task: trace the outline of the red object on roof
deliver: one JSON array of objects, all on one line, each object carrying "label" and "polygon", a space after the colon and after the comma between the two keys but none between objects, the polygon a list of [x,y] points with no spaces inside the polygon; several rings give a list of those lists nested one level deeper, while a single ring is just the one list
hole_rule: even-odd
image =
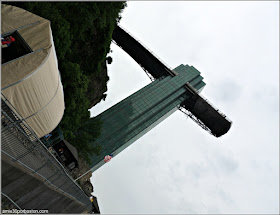
[{"label": "red object on roof", "polygon": [[2,45],[9,44],[10,44],[10,43],[15,41],[15,38],[14,38],[11,36],[9,37],[5,40],[0,41],[2,42]]}]

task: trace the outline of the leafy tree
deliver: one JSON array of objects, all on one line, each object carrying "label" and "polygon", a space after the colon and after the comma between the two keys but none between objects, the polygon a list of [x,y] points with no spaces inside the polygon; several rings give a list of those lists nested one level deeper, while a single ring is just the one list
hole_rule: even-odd
[{"label": "leafy tree", "polygon": [[108,64],[111,64],[112,62],[113,61],[111,56],[108,56],[106,59]]},{"label": "leafy tree", "polygon": [[90,115],[88,110],[85,106],[89,105],[89,101],[86,95],[87,90],[89,81],[87,77],[82,72],[79,65],[75,63],[69,62],[63,62],[60,67],[65,71],[62,75],[62,79],[64,91],[65,101],[65,109],[64,116],[60,124],[64,133],[65,138],[70,140],[74,138],[75,133],[82,123],[89,119]]}]

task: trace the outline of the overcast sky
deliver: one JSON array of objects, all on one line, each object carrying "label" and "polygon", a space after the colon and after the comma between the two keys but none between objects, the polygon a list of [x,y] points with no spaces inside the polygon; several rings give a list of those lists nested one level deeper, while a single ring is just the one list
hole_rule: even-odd
[{"label": "overcast sky", "polygon": [[[156,2],[141,1],[137,2],[129,2],[122,15],[121,25],[172,68],[182,64],[192,65],[200,71],[206,84],[201,94],[233,121],[232,126],[228,133],[219,138],[215,138],[201,128],[179,111],[176,112],[105,165],[93,173],[91,180],[94,187],[94,195],[97,197],[101,213],[165,214],[170,213],[243,213],[279,213],[279,2],[273,1],[226,2],[222,1],[212,2],[204,1]],[[93,117],[151,82],[139,65],[127,54],[115,44],[111,44],[113,63],[108,65],[109,81],[106,101],[100,103],[91,109]]]}]

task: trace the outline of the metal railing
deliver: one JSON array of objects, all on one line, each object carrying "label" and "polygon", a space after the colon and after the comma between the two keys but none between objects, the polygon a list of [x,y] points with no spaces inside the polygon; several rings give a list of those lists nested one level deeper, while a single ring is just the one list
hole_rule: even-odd
[{"label": "metal railing", "polygon": [[36,174],[43,178],[44,181],[56,189],[83,204],[84,204],[88,211],[91,211],[92,206],[88,196],[84,192],[76,182],[72,179],[68,170],[64,168],[60,162],[56,158],[46,147],[37,136],[25,120],[21,116],[2,93],[1,102],[1,151],[12,159],[13,162],[16,162],[30,170],[31,174]]},{"label": "metal railing", "polygon": [[[136,41],[145,49],[152,55],[166,68],[167,68],[166,71],[173,76],[178,74],[168,65],[158,56],[150,49],[143,43],[132,34],[129,31],[119,24],[117,25],[131,37]],[[138,63],[140,66],[144,71],[150,79],[151,81],[155,81],[156,79],[152,76],[150,72],[138,62]],[[121,48],[122,48],[116,41],[112,39],[112,42],[117,45]]]},{"label": "metal railing", "polygon": [[176,107],[179,109],[177,110],[179,110],[183,113],[188,117],[190,118],[197,124],[202,128],[208,132],[210,134],[214,136],[217,136],[213,133],[212,133],[211,129],[210,129],[199,119],[188,110],[184,107],[180,105]]},{"label": "metal railing", "polygon": [[147,50],[153,55],[167,68],[172,71],[173,69],[167,64],[158,56],[150,49],[142,42],[130,32],[122,26],[119,24],[117,25],[119,26],[128,34],[138,42]]}]

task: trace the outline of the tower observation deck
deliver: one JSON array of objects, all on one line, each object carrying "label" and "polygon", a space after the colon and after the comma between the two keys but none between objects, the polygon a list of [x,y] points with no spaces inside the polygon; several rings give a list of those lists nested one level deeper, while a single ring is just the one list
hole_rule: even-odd
[{"label": "tower observation deck", "polygon": [[[190,94],[192,96],[180,104],[179,109],[188,115],[201,126],[206,130],[210,132],[213,136],[219,137],[226,133],[230,128],[232,122],[222,113],[216,108],[212,105],[205,99],[200,95],[198,89],[193,88],[193,87],[190,83],[186,82],[185,86],[186,90],[186,94]],[[119,47],[120,47],[132,57],[144,70],[147,73],[154,78],[157,79],[167,76],[173,77],[177,75],[176,69],[172,70],[169,68],[156,57],[131,35],[119,26],[117,26],[113,33],[113,39]]]},{"label": "tower observation deck", "polygon": [[102,121],[101,135],[96,139],[96,143],[101,146],[101,150],[100,155],[91,157],[92,169],[93,172],[104,164],[104,156],[111,155],[115,156],[165,119],[178,109],[186,114],[204,129],[214,136],[219,137],[225,134],[230,128],[232,122],[223,114],[204,99],[199,93],[205,85],[203,78],[198,70],[192,66],[182,64],[172,70],[151,53],[151,52],[125,31],[121,27],[117,26],[113,33],[113,41],[126,52],[140,65],[153,81],[149,84],[105,111],[94,118]]}]

